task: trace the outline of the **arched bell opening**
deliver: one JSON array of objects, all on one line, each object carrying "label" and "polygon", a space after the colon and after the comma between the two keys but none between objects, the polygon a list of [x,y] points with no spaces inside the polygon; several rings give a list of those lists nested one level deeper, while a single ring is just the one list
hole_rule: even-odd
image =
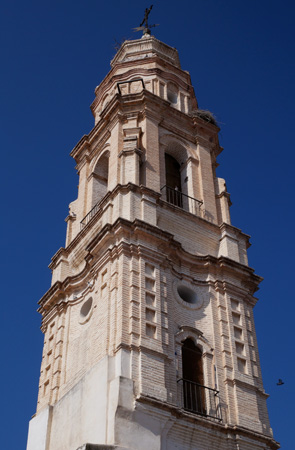
[{"label": "arched bell opening", "polygon": [[206,403],[204,382],[203,365],[202,350],[188,337],[184,342],[182,348],[182,361],[183,395],[183,400],[184,408],[190,411],[200,413],[198,414],[206,415]]},{"label": "arched bell opening", "polygon": [[174,157],[167,153],[165,153],[165,169],[166,191],[166,200],[170,203],[183,208],[182,192],[181,171],[180,169],[181,167],[177,160]]},{"label": "arched bell opening", "polygon": [[168,136],[164,137],[161,142],[164,150],[161,157],[161,162],[162,166],[161,171],[161,192],[165,201],[193,214],[200,216],[202,201],[198,199],[200,192],[200,186],[198,176],[198,161],[184,145]]},{"label": "arched bell opening", "polygon": [[104,153],[99,159],[95,166],[94,170],[91,175],[92,175],[92,199],[91,203],[92,207],[98,203],[105,196],[108,191],[108,186],[109,164],[109,157],[108,153]]}]

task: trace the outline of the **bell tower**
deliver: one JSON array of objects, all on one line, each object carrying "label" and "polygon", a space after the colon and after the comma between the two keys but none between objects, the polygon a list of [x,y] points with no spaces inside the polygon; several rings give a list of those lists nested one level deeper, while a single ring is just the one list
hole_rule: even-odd
[{"label": "bell tower", "polygon": [[253,316],[254,295],[261,280],[248,265],[247,252],[249,237],[230,224],[230,200],[224,180],[216,177],[217,158],[222,150],[218,138],[219,129],[211,113],[199,109],[189,73],[181,68],[177,51],[147,33],[140,39],[124,42],[111,63],[111,70],[97,88],[91,108],[95,121],[93,130],[81,139],[71,153],[77,164],[79,183],[77,199],[70,204],[67,220],[66,247],[58,250],[51,262],[52,286],[39,302],[44,340],[37,411],[30,423],[27,450],[127,449],[158,450],[194,449],[267,450],[279,448],[270,428],[260,368]]}]

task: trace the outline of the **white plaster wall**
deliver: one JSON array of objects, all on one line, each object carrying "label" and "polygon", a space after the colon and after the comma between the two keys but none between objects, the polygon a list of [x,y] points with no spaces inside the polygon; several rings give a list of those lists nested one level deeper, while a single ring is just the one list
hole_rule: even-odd
[{"label": "white plaster wall", "polygon": [[[95,366],[54,406],[52,414],[52,422],[49,446],[47,450],[73,450],[86,443],[91,443],[102,444],[106,443],[107,400],[108,387],[107,386],[108,364],[108,358],[105,358]],[[27,450],[35,450],[35,448],[31,448]]]},{"label": "white plaster wall", "polygon": [[39,414],[32,418],[29,424],[29,430],[27,446],[27,450],[47,450],[46,444],[48,431],[50,427],[50,414],[52,407],[48,406],[41,410]]},{"label": "white plaster wall", "polygon": [[125,408],[118,408],[116,416],[116,420],[115,435],[116,443],[131,450],[161,450],[161,434],[165,423],[161,417],[155,410],[150,412],[150,406],[144,407],[140,406],[140,410],[132,414],[130,414]]}]

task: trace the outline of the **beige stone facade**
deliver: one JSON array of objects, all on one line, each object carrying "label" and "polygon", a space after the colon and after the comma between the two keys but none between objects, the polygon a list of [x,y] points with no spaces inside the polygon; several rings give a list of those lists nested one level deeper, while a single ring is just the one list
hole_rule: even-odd
[{"label": "beige stone facade", "polygon": [[[224,180],[216,177],[216,158],[222,150],[218,140],[218,127],[212,118],[199,110],[189,74],[181,69],[177,51],[146,34],[142,39],[124,42],[111,64],[111,70],[95,91],[95,99],[91,107],[96,124],[89,135],[83,137],[70,154],[75,158],[79,175],[78,198],[71,203],[67,224],[66,247],[59,250],[51,260],[52,286],[40,301],[44,339],[37,412],[30,424],[27,450],[73,450],[84,448],[216,450],[267,450],[280,448],[272,436],[261,375],[253,316],[254,294],[261,280],[248,265],[247,250],[249,237],[230,224],[229,200]],[[184,377],[185,370],[184,344],[188,343],[201,357],[202,383]],[[168,183],[168,158],[177,172],[178,186]]]}]

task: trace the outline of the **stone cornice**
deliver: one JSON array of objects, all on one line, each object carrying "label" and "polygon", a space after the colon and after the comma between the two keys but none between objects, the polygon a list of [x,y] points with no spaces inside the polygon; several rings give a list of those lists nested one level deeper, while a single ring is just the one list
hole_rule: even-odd
[{"label": "stone cornice", "polygon": [[[98,254],[96,248],[106,246],[102,241],[112,239],[116,234],[117,240],[127,234],[129,239],[131,235],[136,241],[141,234],[143,242],[146,237],[152,237],[155,244],[159,249],[159,253],[158,257],[163,259],[170,258],[173,267],[174,254],[182,260],[184,265],[192,265],[198,271],[210,273],[212,271],[215,277],[220,278],[220,283],[224,290],[231,289],[244,296],[249,296],[256,290],[261,279],[255,274],[253,269],[225,257],[202,256],[191,254],[182,248],[181,244],[174,239],[173,235],[152,225],[137,219],[132,222],[119,217],[113,225],[107,224],[98,232],[87,246],[85,259],[86,263],[83,270],[79,274],[67,277],[63,282],[56,282],[42,298],[39,303],[40,307],[39,312],[45,313],[52,304],[53,299],[64,293],[73,286],[77,286],[84,282],[91,272]],[[83,229],[72,243],[65,249],[60,249],[53,259],[52,266],[54,267],[62,257],[67,258],[67,256],[75,247],[85,234],[89,232],[91,225],[91,220],[84,231]],[[233,277],[243,281],[244,285],[243,290],[230,283],[226,280],[227,274],[232,278]],[[136,244],[134,248],[134,242],[127,243],[125,240],[121,251],[126,252],[133,246],[133,252],[136,246],[139,252],[144,246]],[[141,188],[134,185],[129,185],[120,188],[129,189],[133,188],[137,190]],[[110,257],[111,253],[105,250]],[[160,247],[161,243],[165,248]]]},{"label": "stone cornice", "polygon": [[126,61],[131,61],[135,64],[137,64],[150,52],[154,55],[160,56],[163,60],[168,62],[174,66],[172,67],[177,67],[181,69],[179,60],[178,51],[174,48],[168,45],[157,39],[153,36],[149,35],[135,40],[128,40],[124,41],[120,48],[111,62],[111,67],[115,67],[119,63]]},{"label": "stone cornice", "polygon": [[[181,88],[186,91],[189,95],[194,97],[194,93],[189,74],[182,72],[178,76],[174,73],[168,72],[157,67],[151,68],[137,67],[130,69],[123,73],[115,74],[113,69],[95,90],[96,97],[90,107],[93,114],[95,114],[95,110],[107,92],[111,90],[118,82],[130,81],[134,76],[139,77],[151,77],[155,76],[166,81],[171,81],[177,84]],[[139,66],[149,64],[153,62],[161,64],[161,60],[157,57],[153,57],[148,60],[142,60]],[[135,65],[130,63],[120,63],[120,68],[124,67],[127,65]],[[186,80],[182,79],[185,74]]]},{"label": "stone cornice", "polygon": [[207,429],[210,428],[216,432],[218,431],[227,435],[230,431],[239,441],[243,438],[253,439],[267,445],[272,450],[276,450],[280,448],[280,444],[271,437],[238,425],[228,424],[212,419],[203,417],[203,416],[191,413],[170,403],[158,400],[154,397],[143,394],[139,394],[136,399],[136,402],[153,406],[158,409],[161,409],[168,412],[178,420],[184,419],[188,425],[190,423],[194,428],[194,424],[197,423]]},{"label": "stone cornice", "polygon": [[[224,294],[226,293],[231,296],[236,296],[248,303],[249,303],[253,308],[258,300],[258,299],[249,294],[249,289],[246,288],[248,287],[241,287],[237,286],[230,282],[219,279],[218,279],[214,281],[209,280],[208,284],[212,286],[214,290],[221,292]],[[257,290],[256,283],[251,291],[255,291]],[[260,279],[260,277],[258,277],[257,283],[259,283]],[[257,275],[253,274],[255,278],[255,276]]]},{"label": "stone cornice", "polygon": [[137,156],[142,156],[142,150],[137,148],[132,148],[134,149],[123,149],[118,155],[119,159],[120,158],[123,156],[129,156],[135,154],[139,155]]},{"label": "stone cornice", "polygon": [[249,240],[251,236],[242,232],[242,230],[230,224],[226,223],[222,223],[219,227],[222,232],[223,228],[225,230],[230,230],[237,235],[241,236],[247,240],[247,241]]},{"label": "stone cornice", "polygon": [[151,111],[153,111],[153,114],[158,121],[160,126],[164,129],[173,133],[192,143],[196,143],[196,133],[194,125],[191,117],[187,114],[171,106],[169,101],[165,100],[158,96],[146,90],[142,92],[144,92],[145,96],[145,103],[146,107],[144,113],[148,114],[147,107]]},{"label": "stone cornice", "polygon": [[116,187],[103,198],[99,205],[100,209],[93,217],[89,222],[78,234],[70,244],[65,248],[61,247],[55,254],[52,258],[52,262],[49,264],[49,268],[52,269],[54,268],[56,263],[64,256],[66,257],[78,244],[89,231],[97,220],[101,213],[105,205],[115,196],[120,192],[129,191],[136,191],[141,193],[145,193],[157,199],[162,195],[144,186],[138,186],[131,183],[126,184],[128,185],[122,185],[118,184]]},{"label": "stone cornice", "polygon": [[219,132],[220,130],[219,126],[212,123],[199,116],[193,115],[191,115],[193,121],[195,126],[199,126],[208,130],[209,133],[211,129],[212,130],[215,130],[216,133],[216,128]]},{"label": "stone cornice", "polygon": [[[244,238],[248,244],[248,245],[247,249],[252,244],[248,243],[250,236],[241,231],[242,230],[230,224],[224,223],[218,225],[208,221],[202,217],[193,214],[183,209],[181,209],[181,214],[184,214],[188,216],[193,220],[197,222],[200,221],[204,223],[207,227],[211,227],[213,229],[219,229],[221,232],[223,228],[226,229],[230,230],[238,236]],[[164,207],[170,209],[172,209],[176,211],[179,211],[179,207],[175,206],[172,204],[160,198],[159,200],[159,204]]]},{"label": "stone cornice", "polygon": [[269,394],[265,393],[264,389],[254,383],[254,379],[251,377],[249,377],[249,381],[242,380],[237,378],[227,378],[223,381],[227,384],[235,385],[241,387],[243,387],[247,389],[251,389],[256,391],[257,392],[266,399],[269,397]]},{"label": "stone cornice", "polygon": [[117,93],[109,103],[102,113],[101,119],[90,132],[88,135],[84,135],[70,153],[70,157],[71,156],[78,162],[81,157],[81,153],[92,144],[95,139],[99,136],[99,140],[103,140],[103,135],[101,138],[100,135],[102,133],[109,133],[109,123],[108,119],[110,114],[117,108],[120,103],[121,97]]},{"label": "stone cornice", "polygon": [[230,193],[229,193],[226,191],[222,191],[222,192],[216,195],[216,198],[220,199],[224,197],[227,198],[229,205],[230,207],[232,204],[230,197]]},{"label": "stone cornice", "polygon": [[217,128],[210,124],[205,123],[201,125],[205,130],[207,126],[208,137],[196,135],[195,123],[200,118],[192,118],[188,115],[171,106],[169,102],[154,94],[144,89],[141,92],[122,96],[116,94],[110,101],[102,112],[100,121],[96,125],[89,134],[84,136],[73,149],[70,154],[78,163],[83,161],[83,156],[91,154],[91,148],[95,139],[99,138],[99,142],[105,142],[109,136],[111,128],[120,120],[124,117],[132,105],[133,112],[140,113],[143,117],[149,117],[158,122],[161,127],[180,136],[188,141],[192,143],[200,142],[216,155],[223,149],[210,141],[209,138],[212,134],[216,135]]},{"label": "stone cornice", "polygon": [[142,344],[138,345],[130,344],[131,345],[122,342],[118,345],[117,345],[114,351],[116,353],[122,349],[132,351],[147,353],[155,356],[158,358],[170,361],[173,361],[173,358],[170,358],[167,354],[163,353],[162,344],[158,343],[158,344],[160,348],[159,350],[152,348]]},{"label": "stone cornice", "polygon": [[[189,142],[195,145],[195,137],[193,129],[189,126],[191,125],[186,114],[172,107],[168,104],[169,109],[167,112],[170,117],[167,117],[165,113],[162,120],[160,123],[161,128],[165,129],[175,135],[179,136]],[[170,122],[171,117],[171,116],[177,118],[174,124]],[[182,123],[183,128],[178,127]],[[190,128],[188,131],[187,128]]]},{"label": "stone cornice", "polygon": [[[67,255],[81,242],[84,237],[96,222],[101,215],[106,205],[121,191],[136,191],[142,194],[146,193],[146,194],[155,198],[161,206],[169,208],[174,207],[159,198],[161,194],[143,186],[138,186],[130,183],[126,185],[117,185],[113,191],[108,193],[103,199],[100,204],[100,207],[98,211],[89,222],[78,234],[65,250],[65,248],[60,248],[56,254],[52,257],[52,262],[49,266],[52,270],[57,265],[62,258],[67,259]],[[227,224],[223,224],[219,226],[211,223],[200,217],[192,215],[191,213],[182,210],[182,214],[188,215],[193,220],[197,222],[201,221],[205,223],[207,227],[217,230],[227,229],[234,234],[240,237],[244,237],[247,241],[250,237],[245,234],[239,229]],[[258,284],[263,279],[255,275]],[[235,268],[237,264],[243,268],[247,266],[235,262]],[[226,261],[233,263],[233,261],[227,258],[222,259]],[[253,273],[254,271],[248,267],[247,269]]]},{"label": "stone cornice", "polygon": [[[183,249],[179,242],[175,241],[172,235],[142,221],[136,219],[133,223],[120,219],[113,225],[109,225],[103,228],[87,247],[86,265],[83,271],[79,274],[73,277],[68,277],[63,283],[57,282],[41,300],[41,304],[49,297],[55,296],[64,291],[66,285],[67,286],[78,282],[85,277],[87,265],[91,263],[93,265],[91,253],[97,242],[108,232],[115,229],[119,223],[125,227],[138,231],[150,234],[160,240],[162,251],[165,257],[166,264],[170,265],[172,270],[174,266],[173,261],[179,259],[183,259],[185,263],[195,268],[199,266],[198,270],[209,272],[213,271],[215,277],[220,270],[223,275],[229,272],[245,280],[246,285],[242,288],[227,282],[222,277],[218,283],[223,290],[227,290],[231,294],[241,295],[250,297],[250,302],[253,306],[255,302],[251,295],[254,293],[262,279],[255,274],[253,269],[224,257],[218,258],[209,255],[205,256],[195,255],[190,254]],[[173,205],[168,204],[160,199],[160,193],[154,191],[143,186],[138,186],[130,183],[127,185],[117,185],[115,189],[104,197],[97,212],[89,222],[78,234],[66,249],[62,248],[53,256],[52,261],[49,267],[53,269],[62,261],[67,262],[69,254],[74,251],[77,246],[81,245],[84,238],[98,221],[105,208],[119,192],[126,191],[133,191],[153,197],[162,207],[173,208]],[[182,210],[182,214],[188,214],[191,220],[204,222],[207,227],[217,230],[228,230],[234,235],[243,236],[247,241],[249,236],[242,233],[240,229],[236,228],[231,225],[225,224],[218,226]]]}]

